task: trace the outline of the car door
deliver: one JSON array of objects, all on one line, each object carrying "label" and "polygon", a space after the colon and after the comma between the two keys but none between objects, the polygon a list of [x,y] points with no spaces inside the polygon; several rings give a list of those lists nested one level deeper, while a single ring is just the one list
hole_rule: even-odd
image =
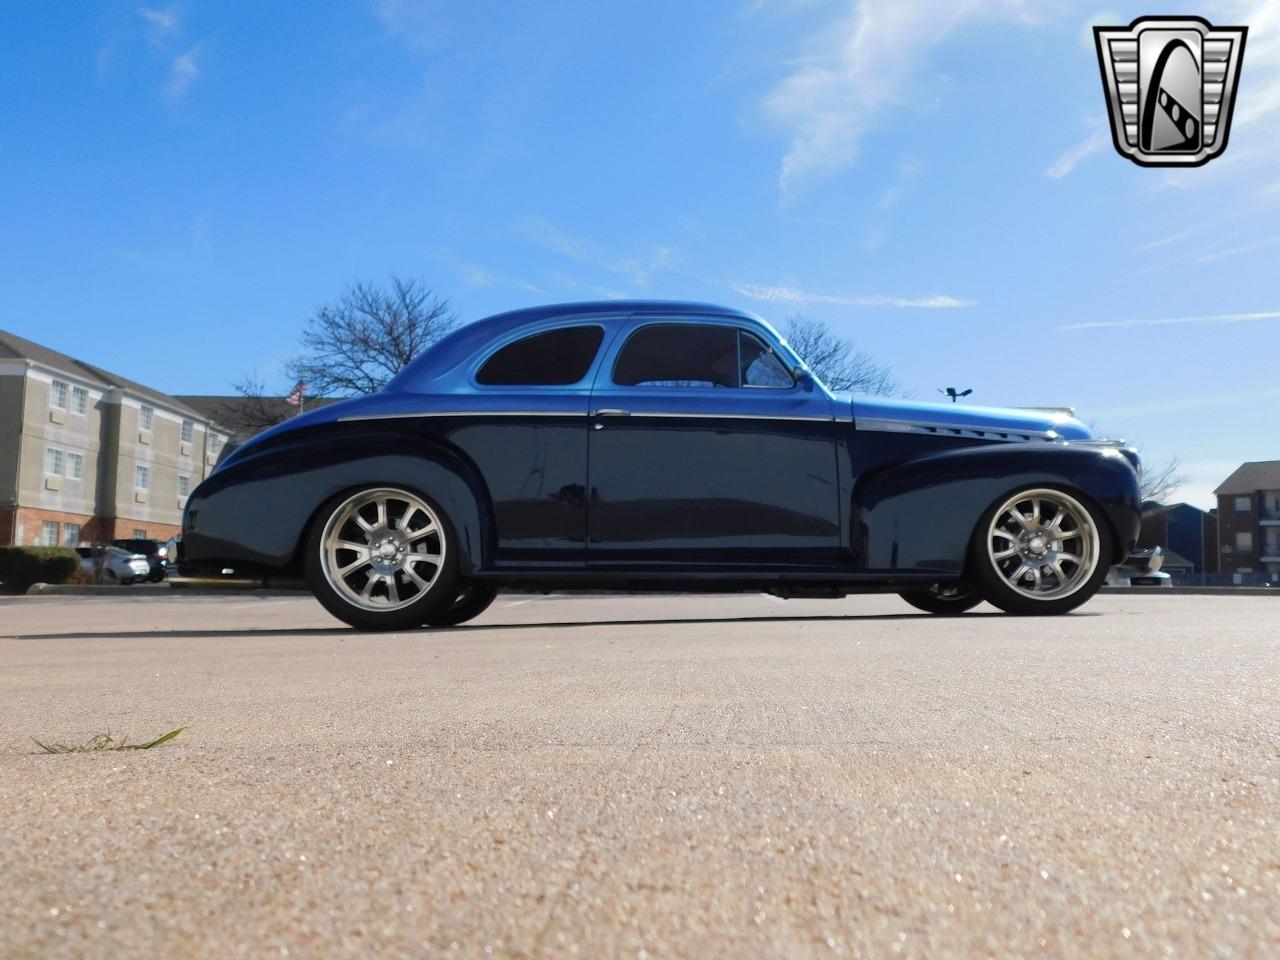
[{"label": "car door", "polygon": [[606,321],[589,315],[519,330],[481,355],[470,378],[469,392],[460,396],[469,413],[445,427],[447,439],[475,464],[486,486],[495,519],[495,563],[505,568],[585,565],[587,450],[589,400],[592,378],[608,331]]},{"label": "car door", "polygon": [[809,379],[796,380],[768,331],[737,319],[640,317],[631,319],[602,363],[592,392],[589,441],[588,565],[774,566],[831,562],[836,552],[840,525],[831,399]]}]

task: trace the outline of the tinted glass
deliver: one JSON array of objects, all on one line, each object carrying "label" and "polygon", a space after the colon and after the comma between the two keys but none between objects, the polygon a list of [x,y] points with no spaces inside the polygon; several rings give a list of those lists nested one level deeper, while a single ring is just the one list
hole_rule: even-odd
[{"label": "tinted glass", "polygon": [[614,382],[619,385],[670,387],[739,387],[737,333],[733,327],[690,324],[658,324],[644,327],[633,334],[622,349],[614,370]]},{"label": "tinted glass", "polygon": [[793,380],[787,369],[770,348],[753,335],[744,331],[740,333],[740,357],[742,384],[749,387],[788,388],[793,385]]},{"label": "tinted glass", "polygon": [[581,381],[588,371],[603,339],[603,329],[595,324],[562,328],[532,335],[503,347],[487,360],[476,375],[477,382],[484,385],[535,386],[568,385]]}]

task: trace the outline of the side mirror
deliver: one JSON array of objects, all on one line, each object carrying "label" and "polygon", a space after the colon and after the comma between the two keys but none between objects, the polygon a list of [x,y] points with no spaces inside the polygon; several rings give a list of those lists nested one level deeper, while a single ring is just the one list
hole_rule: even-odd
[{"label": "side mirror", "polygon": [[811,374],[803,368],[797,366],[790,372],[796,384],[806,391],[812,391],[814,382]]}]

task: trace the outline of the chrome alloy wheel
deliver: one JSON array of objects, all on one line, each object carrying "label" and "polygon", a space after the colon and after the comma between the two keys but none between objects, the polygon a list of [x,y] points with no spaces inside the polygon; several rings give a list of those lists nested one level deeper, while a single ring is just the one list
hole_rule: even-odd
[{"label": "chrome alloy wheel", "polygon": [[347,602],[363,610],[382,612],[401,609],[420,599],[438,579],[445,559],[445,537],[439,518],[420,497],[402,490],[387,488],[362,491],[335,508],[322,533],[320,551],[323,574],[331,587]]},{"label": "chrome alloy wheel", "polygon": [[1073,594],[1089,581],[1099,562],[1100,548],[1098,531],[1088,511],[1081,503],[1062,491],[1046,488],[1023,491],[1008,499],[994,514],[986,540],[988,559],[1004,582],[1018,594],[1036,601],[1056,600]]}]

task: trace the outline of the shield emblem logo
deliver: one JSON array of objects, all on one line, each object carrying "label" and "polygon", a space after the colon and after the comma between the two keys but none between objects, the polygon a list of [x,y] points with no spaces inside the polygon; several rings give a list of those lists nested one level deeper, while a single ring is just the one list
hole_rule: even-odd
[{"label": "shield emblem logo", "polygon": [[1228,138],[1247,27],[1215,27],[1199,17],[1142,17],[1125,26],[1093,28],[1116,151],[1141,166],[1200,166],[1224,151]]}]

